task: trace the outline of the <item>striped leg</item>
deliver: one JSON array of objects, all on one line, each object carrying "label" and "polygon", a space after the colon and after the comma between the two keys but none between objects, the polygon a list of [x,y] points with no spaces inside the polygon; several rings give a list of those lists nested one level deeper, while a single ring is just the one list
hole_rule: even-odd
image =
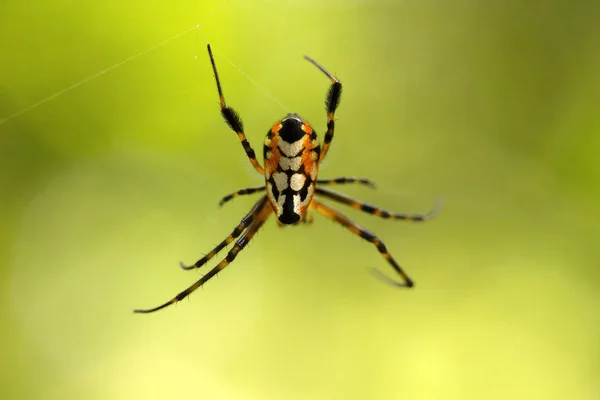
[{"label": "striped leg", "polygon": [[205,275],[192,285],[169,301],[161,305],[151,309],[138,309],[133,311],[136,313],[149,313],[157,311],[182,300],[188,296],[216,275],[233,261],[239,252],[245,248],[248,243],[253,237],[258,230],[264,223],[272,211],[269,205],[263,201],[256,217],[250,224],[246,232],[240,237],[224,259]]},{"label": "striped leg", "polygon": [[253,166],[260,174],[264,174],[264,169],[258,162],[254,151],[247,139],[243,130],[243,123],[238,113],[233,109],[227,106],[225,102],[214,59],[211,48],[209,43],[207,47],[215,77],[220,100],[221,113],[229,127],[236,132],[249,159]]},{"label": "striped leg", "polygon": [[368,186],[373,188],[377,187],[375,183],[369,179],[365,178],[353,177],[339,177],[341,178],[327,179],[319,179],[316,181],[317,185],[325,185],[348,184],[360,184]]},{"label": "striped leg", "polygon": [[425,221],[435,216],[439,211],[439,202],[430,212],[423,214],[408,214],[391,212],[363,202],[351,198],[343,194],[322,188],[316,187],[315,192],[316,195],[320,195],[341,203],[348,205],[353,208],[386,219],[411,221],[420,222]]},{"label": "striped leg", "polygon": [[305,56],[304,58],[313,64],[320,70],[330,79],[332,83],[327,94],[326,100],[327,122],[327,130],[324,137],[320,155],[320,161],[323,161],[327,153],[334,134],[335,123],[334,119],[336,110],[341,100],[342,86],[340,81],[312,58]]},{"label": "striped leg", "polygon": [[386,281],[398,287],[413,287],[414,283],[403,270],[387,250],[385,244],[374,234],[361,227],[339,211],[333,209],[315,200],[313,200],[311,204],[317,212],[349,229],[353,233],[373,244],[382,255],[400,276],[404,282],[399,282],[383,276]]},{"label": "striped leg", "polygon": [[392,279],[385,277],[387,281],[395,286],[404,287],[414,287],[414,282],[408,276],[388,251],[383,242],[374,234],[365,229],[340,212],[317,201],[318,200],[313,200],[311,204],[317,212],[325,216],[331,220],[347,228],[353,233],[373,244],[381,254],[400,276],[404,282],[398,282]]},{"label": "striped leg", "polygon": [[231,234],[211,251],[191,266],[187,266],[182,262],[180,262],[180,267],[185,270],[190,270],[199,268],[215,256],[226,246],[232,242],[236,238],[242,234],[255,219],[257,215],[267,202],[266,195],[256,203],[251,210],[241,221],[239,225],[235,227]]},{"label": "striped leg", "polygon": [[227,202],[231,200],[236,197],[243,195],[247,195],[255,193],[260,191],[264,191],[266,186],[262,186],[245,188],[237,191],[233,193],[227,195],[222,198],[219,203],[219,206],[222,206]]}]

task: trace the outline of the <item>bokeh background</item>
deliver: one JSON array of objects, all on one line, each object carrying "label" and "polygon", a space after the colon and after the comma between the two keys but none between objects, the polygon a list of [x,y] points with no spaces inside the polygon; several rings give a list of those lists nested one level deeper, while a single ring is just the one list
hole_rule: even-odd
[{"label": "bokeh background", "polygon": [[[0,257],[0,399],[596,399],[600,398],[600,254],[599,246],[600,138],[600,3],[593,1],[325,1],[101,1],[41,1],[0,3]],[[249,139],[259,153],[266,130],[289,110],[297,111],[323,133],[326,78],[301,57],[307,53],[338,75],[345,85],[335,139],[320,177],[354,175],[374,178],[379,188],[343,187],[338,190],[392,210],[426,212],[440,196],[445,204],[438,218],[423,225],[386,221],[338,207],[379,235],[417,283],[413,291],[396,290],[371,277],[371,266],[389,274],[391,269],[372,246],[318,215],[313,225],[279,229],[272,219],[229,268],[185,301],[152,315],[133,315],[132,310],[160,305],[199,278],[201,272],[181,272],[177,261],[194,262],[227,235],[255,200],[241,197],[221,210],[216,205],[221,196],[238,188],[261,184],[234,135],[222,121],[205,45],[207,41],[262,86],[260,90],[220,55],[216,56],[227,101],[242,114]],[[55,94],[50,100],[17,116],[11,116]]]}]

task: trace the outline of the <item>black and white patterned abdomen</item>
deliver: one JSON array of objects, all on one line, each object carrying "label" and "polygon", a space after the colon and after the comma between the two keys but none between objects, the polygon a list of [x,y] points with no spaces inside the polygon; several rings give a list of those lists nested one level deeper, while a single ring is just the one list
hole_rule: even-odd
[{"label": "black and white patterned abdomen", "polygon": [[280,222],[284,224],[294,224],[304,219],[306,215],[306,210],[311,201],[314,194],[314,187],[318,172],[318,163],[320,148],[316,139],[316,135],[308,123],[295,114],[291,114],[283,120],[274,125],[267,135],[264,147],[265,169],[265,176],[268,198]]}]

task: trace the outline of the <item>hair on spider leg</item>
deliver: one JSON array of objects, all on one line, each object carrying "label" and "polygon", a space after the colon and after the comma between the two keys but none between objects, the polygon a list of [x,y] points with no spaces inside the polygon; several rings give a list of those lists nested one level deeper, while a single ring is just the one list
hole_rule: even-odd
[{"label": "hair on spider leg", "polygon": [[[341,100],[342,86],[337,84],[333,84],[329,89],[326,99],[326,112],[330,113],[337,108]],[[336,121],[338,120],[336,117]]]}]

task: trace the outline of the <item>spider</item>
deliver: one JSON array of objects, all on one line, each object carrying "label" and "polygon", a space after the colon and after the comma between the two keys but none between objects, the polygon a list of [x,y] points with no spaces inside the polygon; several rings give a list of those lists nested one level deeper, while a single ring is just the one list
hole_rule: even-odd
[{"label": "spider", "polygon": [[267,133],[264,143],[264,167],[257,161],[255,153],[245,135],[241,118],[235,110],[226,105],[210,43],[207,47],[219,96],[221,113],[226,123],[237,135],[251,164],[265,179],[265,185],[245,188],[224,196],[220,202],[220,206],[236,197],[266,191],[229,235],[211,251],[191,266],[180,263],[181,269],[190,270],[202,267],[226,246],[236,240],[233,246],[224,259],[192,285],[162,305],[149,309],[137,309],[135,313],[149,313],[157,311],[184,299],[230,264],[247,245],[271,214],[275,214],[280,225],[293,225],[303,222],[311,222],[308,212],[312,209],[344,227],[374,245],[383,257],[402,278],[402,283],[381,275],[387,282],[399,287],[413,287],[414,283],[390,254],[385,245],[376,235],[361,227],[340,212],[320,202],[314,196],[320,196],[349,206],[355,209],[386,219],[412,221],[424,221],[434,216],[437,207],[427,213],[413,215],[391,212],[346,196],[324,187],[339,184],[361,184],[374,187],[373,182],[365,178],[345,177],[330,179],[317,179],[319,166],[326,156],[334,135],[335,112],[341,100],[342,83],[312,58],[304,56],[306,60],[315,66],[332,81],[326,97],[327,127],[322,147],[318,143],[316,133],[308,122],[295,113],[290,113],[281,120],[275,123]]}]

